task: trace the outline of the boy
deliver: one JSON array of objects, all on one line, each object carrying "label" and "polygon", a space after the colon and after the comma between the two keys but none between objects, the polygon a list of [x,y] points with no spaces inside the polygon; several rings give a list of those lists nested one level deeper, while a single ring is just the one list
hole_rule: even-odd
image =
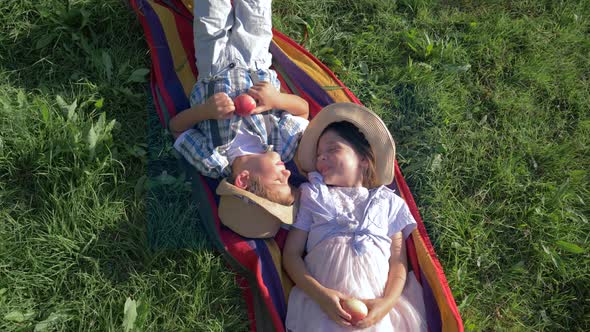
[{"label": "boy", "polygon": [[[228,177],[228,181],[238,187],[274,202],[285,205],[293,204],[293,196],[288,181],[290,173],[283,164],[293,158],[300,137],[307,125],[308,109],[307,102],[298,96],[280,93],[280,83],[275,72],[270,69],[271,59],[269,48],[272,37],[271,0],[252,1],[242,0],[224,0],[199,1],[194,2],[194,28],[197,65],[199,76],[191,94],[191,107],[171,119],[169,127],[177,139],[174,146],[201,174],[215,178]],[[258,105],[249,116],[241,117],[236,114],[232,98],[246,92],[255,99]]]}]

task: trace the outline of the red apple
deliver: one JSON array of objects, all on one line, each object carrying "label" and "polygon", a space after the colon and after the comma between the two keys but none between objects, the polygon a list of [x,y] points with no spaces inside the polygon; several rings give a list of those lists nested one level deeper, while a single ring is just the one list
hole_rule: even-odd
[{"label": "red apple", "polygon": [[248,116],[256,106],[256,101],[250,95],[246,94],[242,94],[240,95],[234,99],[235,111],[239,116]]},{"label": "red apple", "polygon": [[351,315],[351,319],[350,322],[354,325],[359,321],[366,317],[368,313],[368,309],[366,305],[361,301],[357,299],[348,299],[341,302],[343,308],[347,313]]}]

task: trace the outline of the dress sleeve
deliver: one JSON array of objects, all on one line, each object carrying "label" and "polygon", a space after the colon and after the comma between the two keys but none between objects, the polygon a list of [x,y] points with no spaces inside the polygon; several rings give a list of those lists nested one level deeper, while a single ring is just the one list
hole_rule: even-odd
[{"label": "dress sleeve", "polygon": [[388,228],[388,237],[390,237],[396,233],[402,231],[404,240],[406,239],[416,227],[417,224],[410,211],[409,208],[405,202],[401,197],[396,196],[397,205],[399,206],[390,219],[390,222]]},{"label": "dress sleeve", "polygon": [[300,197],[300,202],[295,221],[292,225],[293,227],[309,232],[312,224],[312,214],[311,210],[313,191],[313,187],[308,183],[303,183],[300,187],[301,192]]}]

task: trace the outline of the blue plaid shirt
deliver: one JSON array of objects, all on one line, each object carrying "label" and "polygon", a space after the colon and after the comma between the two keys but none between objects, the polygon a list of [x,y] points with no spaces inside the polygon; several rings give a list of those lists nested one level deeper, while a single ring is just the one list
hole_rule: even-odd
[{"label": "blue plaid shirt", "polygon": [[[186,131],[178,137],[174,145],[175,149],[203,175],[214,178],[227,177],[232,173],[227,154],[229,146],[234,140],[238,128],[242,126],[245,131],[260,137],[263,150],[274,149],[281,157],[282,161],[287,162],[293,158],[300,138],[309,121],[282,110],[272,110],[264,113],[243,117],[235,115],[230,119],[202,121],[193,128]],[[223,92],[227,93],[232,99],[245,92],[254,84],[253,80],[268,81],[280,92],[280,83],[274,70],[263,70],[251,71],[242,68],[232,67],[222,72],[209,81],[203,80],[196,83],[191,93],[191,106],[204,103],[208,97],[216,93]]]}]

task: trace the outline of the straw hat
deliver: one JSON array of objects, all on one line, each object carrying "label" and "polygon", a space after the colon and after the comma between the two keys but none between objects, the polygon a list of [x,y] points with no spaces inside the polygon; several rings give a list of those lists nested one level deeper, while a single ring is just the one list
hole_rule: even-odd
[{"label": "straw hat", "polygon": [[316,170],[316,156],[317,144],[320,136],[325,128],[332,123],[336,122],[345,121],[349,122],[356,126],[363,134],[369,143],[376,158],[376,176],[378,184],[383,185],[388,185],[393,181],[394,177],[395,147],[394,141],[388,129],[380,117],[365,107],[354,103],[334,103],[323,108],[310,122],[301,139],[297,153],[295,157],[296,163],[301,173],[305,174]]},{"label": "straw hat", "polygon": [[286,206],[273,202],[230,184],[225,178],[220,183],[215,191],[220,197],[218,212],[221,222],[235,232],[245,237],[252,238],[269,238],[274,236],[278,231],[282,223],[292,225],[295,211],[293,206]]}]

